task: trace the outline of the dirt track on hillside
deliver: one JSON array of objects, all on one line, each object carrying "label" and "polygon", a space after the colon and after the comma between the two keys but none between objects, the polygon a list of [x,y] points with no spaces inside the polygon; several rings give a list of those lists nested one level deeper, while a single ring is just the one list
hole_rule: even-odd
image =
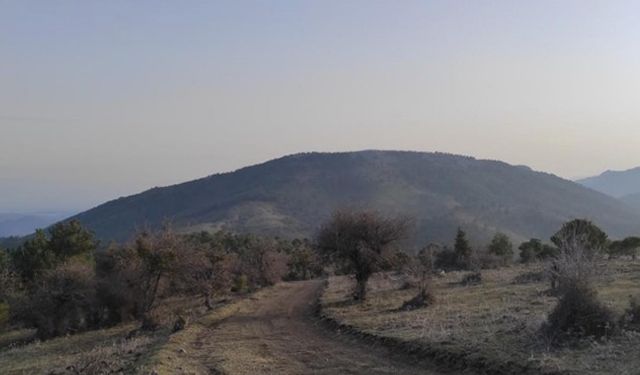
[{"label": "dirt track on hillside", "polygon": [[347,335],[341,335],[322,326],[313,315],[314,304],[323,286],[321,280],[280,284],[243,303],[238,312],[227,319],[212,326],[192,343],[190,355],[213,373],[219,372],[230,375],[285,374],[364,374],[371,375],[394,374],[438,374],[423,363],[412,363],[406,356],[392,353],[385,349],[361,342]]}]

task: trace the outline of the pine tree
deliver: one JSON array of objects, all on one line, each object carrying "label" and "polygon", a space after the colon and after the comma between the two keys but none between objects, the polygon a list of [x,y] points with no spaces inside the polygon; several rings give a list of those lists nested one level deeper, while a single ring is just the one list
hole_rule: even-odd
[{"label": "pine tree", "polygon": [[466,237],[466,233],[460,228],[458,228],[454,246],[454,251],[456,255],[458,265],[463,268],[467,269],[471,268],[472,249]]}]

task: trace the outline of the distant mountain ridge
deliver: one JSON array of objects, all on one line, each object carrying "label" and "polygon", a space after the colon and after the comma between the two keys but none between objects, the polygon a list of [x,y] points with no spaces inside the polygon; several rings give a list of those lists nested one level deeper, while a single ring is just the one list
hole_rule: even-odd
[{"label": "distant mountain ridge", "polygon": [[607,171],[598,176],[577,180],[578,183],[595,190],[617,198],[621,198],[629,195],[640,194],[640,167],[622,171]]},{"label": "distant mountain ridge", "polygon": [[590,218],[614,236],[640,233],[640,217],[619,201],[553,175],[497,161],[479,160],[469,157],[446,154],[397,151],[361,151],[342,153],[308,153],[288,156],[228,173],[218,174],[173,186],[152,189],[142,193],[112,201],[75,216],[105,241],[129,239],[136,228],[157,227],[169,218],[181,231],[216,230],[220,229],[290,237],[310,237],[335,208],[346,207],[374,209],[385,213],[407,215],[414,218],[417,244],[431,241],[450,242],[458,225],[464,227],[474,239],[485,241],[496,231],[502,231],[517,239],[536,237],[546,239],[564,222],[573,218]]},{"label": "distant mountain ridge", "polygon": [[46,227],[71,215],[71,213],[57,213],[34,213],[30,214],[10,213],[0,213],[0,237],[19,236],[30,234],[36,229]]}]

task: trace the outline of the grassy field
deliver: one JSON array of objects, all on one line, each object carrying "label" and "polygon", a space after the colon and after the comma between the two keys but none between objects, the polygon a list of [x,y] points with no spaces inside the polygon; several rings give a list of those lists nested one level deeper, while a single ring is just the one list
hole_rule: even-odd
[{"label": "grassy field", "polygon": [[[463,286],[460,282],[465,272],[453,272],[434,280],[437,304],[426,308],[409,312],[399,311],[400,306],[416,294],[416,290],[402,288],[403,279],[400,275],[378,274],[370,284],[371,295],[368,301],[362,304],[352,304],[349,299],[353,281],[347,277],[331,278],[322,300],[323,314],[327,317],[365,333],[461,354],[471,361],[490,363],[521,363],[550,372],[565,372],[579,374],[637,374],[640,367],[640,358],[637,354],[640,347],[640,333],[627,330],[617,337],[604,341],[585,340],[568,347],[555,347],[540,333],[540,328],[558,299],[545,293],[549,286],[544,280],[521,276],[540,272],[540,267],[517,266],[498,270],[484,271],[482,285]],[[607,265],[607,276],[598,282],[599,298],[621,315],[628,305],[630,296],[640,296],[640,262],[615,261]]]}]

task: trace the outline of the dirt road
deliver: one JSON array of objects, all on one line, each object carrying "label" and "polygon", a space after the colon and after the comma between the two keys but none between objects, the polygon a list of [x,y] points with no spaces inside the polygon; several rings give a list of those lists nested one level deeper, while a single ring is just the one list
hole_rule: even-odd
[{"label": "dirt road", "polygon": [[322,288],[322,282],[317,281],[284,283],[264,291],[242,304],[237,312],[229,318],[210,327],[192,343],[191,354],[195,355],[194,360],[203,361],[204,368],[215,369],[224,374],[237,375],[280,374],[365,374],[370,375],[393,374],[437,374],[422,364],[410,363],[407,357],[394,355],[387,350],[366,344],[319,326],[313,315],[314,303]]}]

